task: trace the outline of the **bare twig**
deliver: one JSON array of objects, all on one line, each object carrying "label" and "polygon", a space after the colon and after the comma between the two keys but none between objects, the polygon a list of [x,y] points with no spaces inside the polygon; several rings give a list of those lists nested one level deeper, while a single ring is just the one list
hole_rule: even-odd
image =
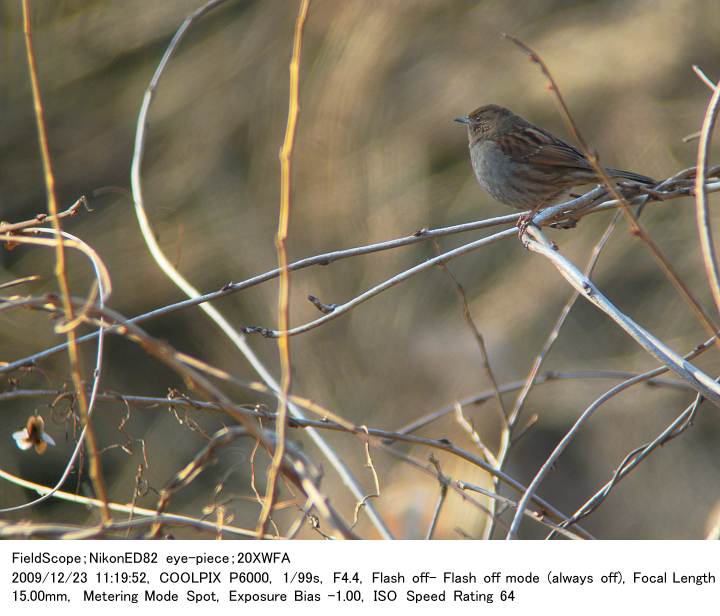
[{"label": "bare twig", "polygon": [[[287,125],[284,141],[280,151],[281,173],[281,186],[280,209],[276,243],[280,275],[278,299],[278,328],[283,332],[289,330],[289,306],[290,284],[286,244],[288,233],[290,213],[291,173],[291,165],[299,108],[299,73],[303,31],[309,8],[310,0],[301,0],[295,27],[292,56],[290,63],[290,81]],[[279,469],[284,457],[287,415],[287,400],[291,385],[291,371],[289,337],[285,334],[281,334],[278,339],[278,347],[281,371],[281,394],[278,398],[278,410],[275,424],[276,430],[276,438],[275,449],[268,475],[266,494],[257,525],[258,534],[263,535],[275,502]]]},{"label": "bare twig", "polygon": [[[99,392],[96,399],[104,401],[115,401],[120,400],[129,403],[160,407],[167,406],[215,412],[222,412],[222,408],[215,403],[191,399],[185,396],[170,398]],[[634,372],[597,370],[564,373],[551,371],[541,374],[535,379],[535,385],[545,384],[566,380],[623,380],[637,376]],[[21,399],[44,398],[55,398],[65,394],[59,389],[13,389],[0,393],[0,402]],[[692,387],[683,381],[667,378],[650,377],[642,383],[648,386],[664,387],[686,391],[694,391]],[[253,404],[234,404],[235,408],[240,412],[244,412],[258,419],[272,419],[274,415]],[[459,401],[462,406],[482,404],[493,397],[494,392],[488,390]],[[421,425],[426,425],[453,412],[456,408],[454,404],[425,416]],[[500,386],[500,390],[505,393],[519,390],[523,385],[524,381],[519,380]],[[423,426],[408,425],[395,431],[397,435],[410,434]],[[292,427],[302,427],[311,425],[300,419],[293,419],[288,423]],[[349,422],[337,423],[351,432],[357,428],[364,430],[363,426],[355,426]],[[695,349],[704,349],[708,347],[700,345]],[[664,366],[657,370],[668,371]],[[321,420],[317,425],[328,423]]]},{"label": "bare twig", "polygon": [[[530,250],[548,258],[568,282],[586,299],[598,307],[610,317],[649,353],[687,382],[697,391],[717,405],[720,405],[720,386],[709,376],[679,356],[662,342],[623,313],[609,301],[591,281],[586,277],[567,259],[561,255],[554,245],[535,227],[529,227],[523,237],[523,242]],[[713,335],[713,340],[718,339]]]},{"label": "bare twig", "polygon": [[[517,222],[521,213],[431,230],[422,230],[410,236],[348,249],[329,252],[302,259],[289,265],[288,270],[293,271],[316,265],[326,265],[335,261],[392,249],[437,237]],[[129,319],[129,323],[138,323],[157,318],[188,307],[197,306],[274,279],[280,274],[277,268],[237,283],[229,283],[216,291],[202,295],[193,296],[181,301],[157,308]],[[567,212],[571,212],[574,218],[618,208],[618,200],[612,199],[601,202],[589,209],[582,209],[603,193],[603,189],[594,189],[585,195],[545,209],[534,219],[535,225],[552,225],[557,221],[567,218]],[[638,195],[628,200],[631,205],[642,205],[676,199],[690,195],[694,188],[686,179],[695,175],[695,167],[681,170],[662,184],[669,186],[667,191]],[[0,375],[28,365],[67,349],[67,343],[57,345],[0,366]],[[706,183],[707,192],[720,192],[720,180]],[[78,344],[93,340],[98,334],[92,333],[77,338]],[[707,172],[716,176],[720,171],[720,167],[715,167]]]},{"label": "bare twig", "polygon": [[[55,179],[50,155],[42,102],[32,39],[30,16],[29,0],[22,0],[23,26],[36,121],[48,202],[48,213],[51,218],[57,241],[55,248],[56,258],[55,274],[63,303],[65,318],[71,322],[74,316],[70,289],[67,278],[65,253],[55,188]],[[94,434],[88,414],[88,406],[83,382],[81,361],[77,346],[75,328],[69,328],[66,332],[72,379],[85,430],[90,464],[90,477],[97,496],[103,503],[107,503],[107,496]],[[107,523],[111,519],[108,507],[104,506],[101,511],[103,522]]]},{"label": "bare twig", "polygon": [[[248,434],[260,440],[265,448],[271,451],[275,448],[272,434],[260,428],[251,416],[235,407],[227,396],[209,380],[206,376],[235,381],[227,372],[213,367],[197,359],[176,351],[168,344],[153,338],[137,326],[130,323],[117,313],[107,308],[100,310],[94,308],[87,316],[88,320],[96,314],[101,318],[96,324],[113,323],[121,326],[113,330],[141,346],[148,354],[162,362],[182,376],[188,386],[210,398],[229,416],[239,422]],[[320,492],[317,485],[319,474],[298,450],[294,450],[286,456],[281,472],[305,492],[305,496],[312,499],[318,513],[344,537],[351,538],[354,534],[331,506],[326,496]],[[62,313],[62,309],[57,298],[48,296],[41,298],[28,298],[14,302],[0,303],[0,310],[9,303],[16,305],[32,306],[37,309]],[[172,492],[170,490],[160,502],[165,507]],[[82,305],[83,301],[71,297],[73,304]],[[154,534],[158,533],[160,529],[154,529]]]},{"label": "bare twig", "polygon": [[[135,342],[141,344],[146,351],[181,374],[189,385],[212,398],[216,405],[247,428],[249,433],[262,440],[266,446],[270,447],[269,436],[249,420],[253,412],[232,404],[229,399],[197,370],[201,370],[219,378],[229,378],[228,373],[213,368],[183,354],[179,354],[166,344],[150,337],[135,325],[130,323],[111,310],[105,309],[102,313],[108,323],[122,323],[122,328],[108,328],[115,333],[120,333]],[[450,453],[478,466],[516,490],[524,492],[524,487],[514,479],[490,465],[482,459],[455,446],[447,440],[437,440],[395,433],[389,431],[364,429],[357,426],[351,429],[344,425],[327,422],[293,418],[290,425],[297,423],[309,427],[349,431],[359,436],[378,437],[375,441],[378,445],[383,445],[383,440],[389,439],[424,445]],[[46,297],[41,299],[25,299],[14,304],[29,306],[45,310],[61,310],[51,299]],[[550,504],[535,496],[534,500],[551,514],[565,520],[565,516]],[[315,497],[324,500],[314,491]]]},{"label": "bare twig", "polygon": [[[700,393],[720,406],[720,389],[715,381],[687,361],[676,354],[659,340],[635,323],[620,311],[585,277],[566,259],[557,252],[537,228],[529,228],[525,233],[530,237],[525,241],[529,249],[548,257],[573,287],[612,318],[646,350],[657,358],[667,367],[686,380]],[[536,475],[529,490],[519,503],[517,511],[508,535],[509,539],[517,537],[517,532],[522,519],[522,511],[527,502],[525,497],[532,494],[584,421],[605,401],[603,397],[587,409],[546,461]],[[621,390],[636,382],[632,379],[619,385],[606,395],[615,395],[615,390]]]},{"label": "bare twig", "polygon": [[[216,308],[206,303],[208,299],[201,299],[201,294],[187,279],[182,276],[167,258],[160,247],[152,230],[144,205],[142,190],[141,172],[145,143],[149,109],[160,79],[165,69],[191,25],[198,19],[224,2],[226,0],[211,0],[186,18],[176,32],[164,53],[146,90],[137,119],[135,141],[131,169],[131,185],[136,216],[144,239],[152,256],[160,268],[171,281],[187,295],[189,299],[180,303],[184,306],[193,305],[200,305],[202,309],[240,351],[260,377],[272,389],[280,392],[281,386],[248,344],[244,336],[234,328]],[[362,498],[362,487],[338,455],[321,437],[317,431],[309,430],[308,435],[338,473],[345,484],[357,498]],[[372,521],[379,533],[386,538],[391,538],[390,530],[370,504],[368,511]],[[301,411],[295,404],[289,404],[288,409],[295,416],[303,416]]]},{"label": "bare twig", "polygon": [[365,301],[421,272],[428,270],[438,264],[468,253],[503,239],[507,239],[517,235],[516,228],[511,228],[441,254],[386,280],[344,303],[337,305],[333,311],[306,324],[289,329],[285,332],[252,326],[242,329],[246,333],[258,333],[269,338],[276,338],[282,335],[294,336],[314,329],[344,314]]},{"label": "bare twig", "polygon": [[[535,382],[538,373],[545,359],[553,347],[566,320],[579,295],[575,290],[570,296],[563,307],[541,350],[535,358],[525,382],[513,405],[507,424],[501,435],[501,439],[498,457],[498,466],[501,470],[506,463],[511,447],[514,442],[514,432],[529,394]],[[584,270],[585,276],[590,277],[592,274],[600,256],[611,236],[616,226],[619,214],[616,212],[604,232],[594,246]],[[494,524],[490,522],[485,534],[486,538],[491,539],[494,531]]]},{"label": "bare twig", "polygon": [[[536,357],[527,378],[526,383],[516,400],[510,415],[509,422],[512,429],[516,425],[525,402],[539,370],[544,360],[554,345],[567,318],[578,297],[579,293],[575,290],[570,296],[563,307],[541,350]],[[595,245],[584,270],[584,275],[590,279],[601,254],[616,227],[618,215],[616,213]]]},{"label": "bare twig", "polygon": [[[91,261],[95,274],[99,297],[98,305],[102,310],[109,295],[110,285],[110,279],[104,264],[95,251],[77,237],[63,231],[60,235],[67,241],[66,246],[78,249],[86,255]],[[38,498],[18,506],[0,509],[0,514],[24,509],[35,505],[51,497],[53,493],[62,487],[73,469],[79,455],[87,434],[87,423],[86,421],[70,458],[66,464],[62,474],[52,490]],[[92,384],[90,388],[90,397],[87,403],[87,419],[91,419],[99,391],[102,370],[104,343],[104,326],[102,322],[98,330],[98,340],[95,365]],[[41,238],[31,238],[20,236],[14,239],[17,241],[37,243]],[[55,229],[33,229],[34,233],[47,233],[54,236]],[[4,238],[0,237],[0,241]]]},{"label": "bare twig", "polygon": [[469,435],[471,439],[476,445],[483,455],[486,461],[490,464],[497,467],[498,466],[498,462],[495,456],[490,449],[486,446],[473,426],[465,417],[463,413],[462,407],[459,402],[455,402],[455,417],[457,422],[464,431]]},{"label": "bare twig", "polygon": [[[585,379],[591,379],[614,380],[632,378],[637,374],[627,371],[599,370],[592,371],[562,372],[550,371],[538,375],[534,380],[534,385],[548,384],[558,380]],[[401,434],[409,434],[417,431],[455,411],[455,402],[429,413],[395,430]],[[694,391],[692,387],[683,381],[672,379],[650,379],[645,383],[649,385],[662,386]],[[493,397],[494,393],[491,389],[462,399],[457,402],[462,406],[482,404]],[[519,390],[525,386],[525,380],[518,380],[499,386],[500,393],[508,393]],[[0,394],[1,401],[3,394]]]},{"label": "bare twig", "polygon": [[623,213],[627,220],[631,234],[642,239],[667,278],[690,307],[709,334],[713,335],[718,331],[718,327],[706,313],[702,306],[692,294],[685,283],[681,279],[672,265],[639,222],[631,210],[628,202],[608,176],[600,162],[596,151],[590,148],[580,133],[566,103],[552,74],[542,58],[525,43],[514,37],[504,34],[503,36],[522,49],[529,57],[532,62],[538,65],[541,71],[548,81],[548,88],[555,96],[561,110],[562,115],[573,136],[580,146],[589,163],[608,191],[618,202]]},{"label": "bare twig", "polygon": [[705,73],[699,66],[693,64],[692,69],[701,81],[712,91],[715,91],[716,85]]},{"label": "bare twig", "polygon": [[[486,375],[495,393],[495,397],[498,407],[499,413],[505,422],[507,415],[494,373],[491,367],[489,356],[484,337],[477,326],[472,316],[468,299],[464,288],[452,271],[442,260],[438,265],[447,275],[451,281],[462,303],[463,309],[463,316],[476,341],[481,356],[482,368]],[[438,242],[433,242],[437,255],[441,252]]]},{"label": "bare twig", "polygon": [[[11,474],[0,468],[0,477],[9,482],[42,495],[51,495],[55,498],[88,507],[100,508],[104,505],[100,500],[82,496],[35,483]],[[183,525],[201,530],[218,531],[217,525],[208,521],[178,514],[166,513],[162,517],[162,523],[169,524]],[[131,505],[108,502],[108,508],[112,511],[140,516],[147,518],[144,524],[151,524],[155,522],[156,511]],[[257,538],[255,531],[231,526],[223,525],[222,530],[223,534]],[[0,536],[24,536],[21,526],[27,526],[26,521],[17,526],[3,526],[0,521]],[[114,522],[109,525],[101,527],[108,531],[114,529],[116,524],[125,525],[118,528],[120,529],[127,528],[127,523]],[[72,531],[81,531],[81,528],[73,528]],[[131,522],[141,525],[136,519]],[[47,525],[48,530],[56,525]],[[274,538],[269,535],[265,538]]]},{"label": "bare twig", "polygon": [[633,379],[629,379],[618,385],[593,402],[582,414],[553,450],[534,477],[527,490],[520,500],[508,535],[509,539],[516,538],[522,518],[522,514],[526,508],[530,498],[537,490],[542,481],[555,464],[558,458],[573,439],[581,427],[599,407],[622,391],[643,380],[645,375],[639,375]]},{"label": "bare twig", "polygon": [[[465,481],[458,480],[454,483],[462,490],[469,490],[479,493],[500,503],[506,507],[517,509],[517,503],[511,499],[499,494],[498,493]],[[567,529],[562,525],[555,524],[547,519],[539,512],[525,510],[523,514],[534,521],[550,527],[556,532],[570,539],[577,540],[583,538],[574,533],[568,534],[562,532]]]},{"label": "bare twig", "polygon": [[697,396],[693,402],[667,427],[651,442],[630,452],[616,469],[611,479],[578,509],[568,521],[562,523],[562,527],[568,527],[583,518],[591,514],[609,495],[616,485],[630,473],[654,451],[676,437],[690,427],[692,419],[704,398]]},{"label": "bare twig", "polygon": [[55,219],[62,219],[75,216],[79,211],[81,206],[88,208],[87,197],[81,196],[74,204],[62,212],[59,212],[56,217],[48,214],[37,214],[34,218],[24,221],[16,223],[12,223],[0,222],[0,234],[12,233],[40,225],[54,222]]},{"label": "bare twig", "polygon": [[8,281],[4,283],[0,284],[0,290],[2,290],[35,281],[39,280],[41,277],[38,275],[30,275]]},{"label": "bare twig", "polygon": [[[431,464],[423,464],[412,456],[400,452],[395,449],[386,448],[386,451],[395,458],[432,477],[452,490],[465,501],[473,505],[486,515],[491,516],[492,512],[482,503],[468,496],[467,491],[473,491],[478,492],[491,499],[496,500],[504,506],[516,506],[512,500],[496,493],[463,481],[455,480],[451,477],[446,475],[438,475],[435,467]],[[540,515],[526,510],[525,515],[540,524],[561,533],[564,528],[548,519],[547,512],[540,506],[541,511],[545,511],[545,515]],[[586,531],[582,530],[580,534],[573,532],[564,536],[574,539],[594,539],[594,537]],[[502,520],[498,520],[498,524],[506,526]]]},{"label": "bare twig", "polygon": [[432,539],[436,529],[442,507],[446,501],[449,481],[445,475],[442,472],[439,461],[431,453],[430,458],[430,463],[434,466],[440,485],[440,491],[429,527],[425,539],[430,540]]},{"label": "bare twig", "polygon": [[717,256],[712,237],[708,204],[707,190],[705,186],[711,137],[720,106],[720,82],[715,87],[705,115],[700,134],[697,159],[697,172],[695,181],[696,205],[696,216],[699,239],[707,277],[717,310],[720,312],[720,274],[718,270]]},{"label": "bare twig", "polygon": [[[370,453],[370,441],[369,439],[364,442],[365,456],[365,468],[368,468],[372,474],[374,486],[374,492],[366,494],[356,505],[354,512],[353,518],[352,529],[356,526],[359,520],[359,512],[363,509],[370,498],[380,498],[380,485],[379,478]],[[364,425],[359,427],[369,436],[368,427]]]}]

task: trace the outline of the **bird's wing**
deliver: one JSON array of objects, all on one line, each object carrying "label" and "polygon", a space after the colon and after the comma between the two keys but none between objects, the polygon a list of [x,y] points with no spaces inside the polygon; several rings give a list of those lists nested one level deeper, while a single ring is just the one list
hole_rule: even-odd
[{"label": "bird's wing", "polygon": [[505,153],[517,162],[531,163],[535,165],[545,165],[549,166],[587,169],[591,168],[586,158],[578,149],[543,130],[531,125],[525,127],[523,131],[514,134],[512,139],[506,139],[503,145]]}]

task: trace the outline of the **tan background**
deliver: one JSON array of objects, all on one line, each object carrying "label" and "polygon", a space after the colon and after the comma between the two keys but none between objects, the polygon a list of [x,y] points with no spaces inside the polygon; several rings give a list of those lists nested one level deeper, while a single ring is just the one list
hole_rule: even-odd
[{"label": "tan background", "polygon": [[[311,6],[303,55],[289,250],[291,259],[408,234],[422,227],[447,225],[508,213],[476,186],[468,160],[464,130],[451,119],[489,102],[501,104],[567,138],[559,114],[537,68],[498,34],[510,32],[540,51],[552,69],[583,132],[608,164],[662,178],[694,163],[696,145],[681,138],[699,129],[710,91],[690,71],[698,63],[715,79],[720,73],[720,4],[713,1],[516,2],[315,0]],[[288,65],[296,3],[283,0],[227,3],[193,28],[163,78],[151,113],[144,171],[146,202],[161,245],[180,270],[199,288],[208,291],[274,267],[279,192],[277,154],[285,127]],[[115,288],[111,306],[128,316],[182,298],[146,254],[128,197],[106,188],[127,190],[135,123],[143,92],[173,32],[198,1],[59,2],[33,2],[35,44],[61,205],[87,194],[94,211],[67,222],[66,229],[94,245],[108,265]],[[385,293],[322,328],[293,339],[294,389],[356,422],[391,429],[423,413],[489,386],[448,276],[436,269]],[[720,489],[717,409],[704,405],[694,428],[655,455],[621,485],[585,526],[602,538],[686,538],[703,536]],[[511,239],[450,264],[465,287],[500,383],[524,377],[570,290],[553,268]],[[614,399],[581,432],[540,491],[558,507],[572,511],[603,483],[628,451],[654,437],[692,399],[688,394],[640,387]],[[0,219],[16,221],[46,209],[18,4],[0,2]],[[645,251],[621,226],[601,260],[595,280],[612,300],[678,351],[687,352],[705,334]],[[435,253],[430,243],[299,272],[292,277],[292,322],[298,324],[319,314],[304,298],[311,292],[326,302],[340,302]],[[649,369],[655,362],[593,307],[578,303],[545,367],[550,370]],[[573,420],[597,396],[614,382],[570,382],[540,386],[531,394],[526,413],[539,413],[539,424],[515,448],[507,471],[526,483]],[[145,477],[158,490],[206,442],[163,409],[136,409],[125,429],[132,439],[145,439],[150,466]],[[423,534],[438,492],[436,482],[378,452],[375,456],[384,496],[376,502],[399,536]],[[711,307],[697,244],[691,200],[650,207],[645,224],[695,293]],[[247,364],[197,308],[146,324],[152,334],[246,379],[253,376]],[[0,465],[37,481],[52,483],[70,450],[66,426],[47,422],[59,446],[42,459],[14,448],[10,436],[36,408],[48,418],[44,400],[3,404]],[[162,396],[180,381],[125,340],[110,339],[103,385],[114,391]],[[234,467],[222,495],[248,497],[247,444],[239,444],[173,502],[173,510],[197,514],[211,499],[216,481]],[[27,312],[0,313],[0,360],[11,361],[59,341],[45,315]],[[275,282],[225,298],[216,305],[236,325],[275,326]],[[45,276],[32,293],[54,290],[51,252],[26,246],[0,255],[0,281],[37,272]],[[115,447],[102,456],[112,498],[129,502],[139,454],[130,456]],[[551,233],[567,255],[582,263],[611,214],[586,219],[576,230]],[[483,517],[452,499],[442,518],[438,536],[479,535]],[[68,381],[65,356],[42,362],[42,372],[19,376],[23,387],[61,386]],[[86,523],[97,514],[54,502],[17,517]],[[117,429],[122,405],[104,403],[97,414],[104,446],[125,442]],[[360,442],[347,437],[330,435],[370,490]],[[498,446],[491,406],[469,411],[490,446]],[[354,504],[325,463],[325,488],[349,517]],[[472,449],[470,442],[450,419],[426,432]],[[84,261],[71,258],[71,286],[80,295],[92,279]],[[253,526],[258,507],[250,499],[233,502],[236,524]],[[477,471],[442,457],[443,470],[457,478],[486,482]],[[257,337],[250,341],[262,358],[277,371],[276,343]],[[0,484],[0,503],[15,504],[30,496],[12,485]],[[712,374],[719,372],[716,352],[697,361]],[[194,416],[209,433],[221,426],[219,419]],[[476,233],[442,240],[445,249],[480,235]],[[232,391],[237,402],[257,402],[251,394]],[[152,506],[157,498],[151,491],[140,503]],[[374,536],[365,519],[359,532]],[[427,451],[411,451],[425,461]]]}]

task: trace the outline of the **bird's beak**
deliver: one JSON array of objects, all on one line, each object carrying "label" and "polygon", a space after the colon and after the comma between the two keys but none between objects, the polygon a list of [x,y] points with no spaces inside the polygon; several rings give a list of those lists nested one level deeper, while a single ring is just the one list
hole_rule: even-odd
[{"label": "bird's beak", "polygon": [[468,116],[461,116],[463,117],[454,118],[454,121],[463,124],[470,124],[470,121]]}]

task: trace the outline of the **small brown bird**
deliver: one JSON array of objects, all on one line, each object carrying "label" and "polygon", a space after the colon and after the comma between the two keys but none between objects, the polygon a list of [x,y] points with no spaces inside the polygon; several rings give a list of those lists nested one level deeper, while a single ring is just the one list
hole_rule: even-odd
[{"label": "small brown bird", "polygon": [[[586,158],[579,150],[544,130],[528,122],[505,108],[495,105],[487,105],[454,120],[467,125],[471,162],[478,182],[494,199],[520,210],[529,209],[536,211],[549,205],[564,192],[573,187],[598,181],[597,175]],[[653,185],[657,183],[651,178],[631,172],[612,168],[604,168],[610,178],[625,179],[645,185]]]}]

